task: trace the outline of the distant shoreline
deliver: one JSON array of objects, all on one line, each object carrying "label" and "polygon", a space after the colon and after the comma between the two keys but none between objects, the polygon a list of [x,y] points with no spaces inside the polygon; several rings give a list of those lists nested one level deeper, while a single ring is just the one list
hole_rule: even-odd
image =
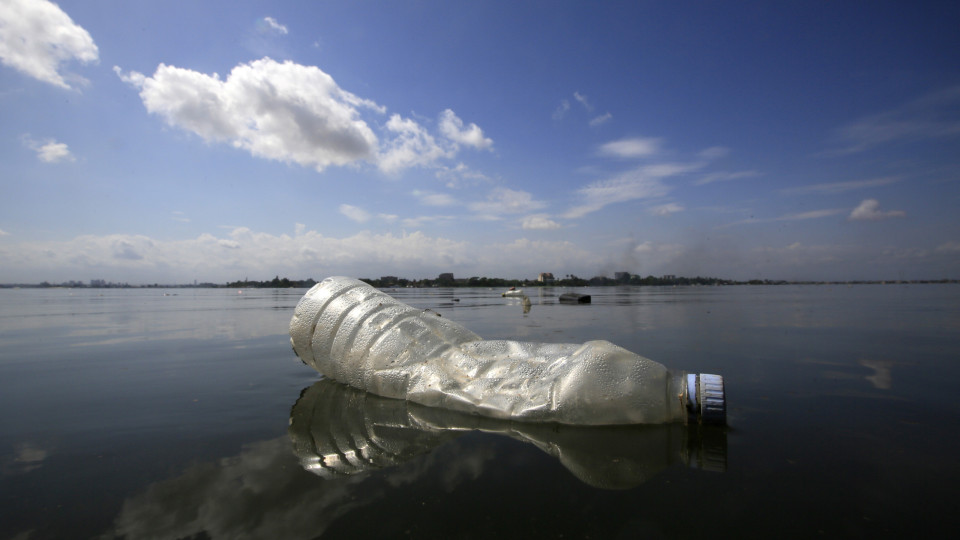
[{"label": "distant shoreline", "polygon": [[[755,285],[858,285],[953,284],[960,283],[960,279],[918,280],[870,280],[824,281],[754,280],[744,281],[697,277],[692,278],[680,277],[659,278],[651,276],[643,278],[633,276],[627,280],[617,280],[601,276],[588,279],[572,278],[542,282],[534,280],[526,280],[495,278],[473,278],[450,280],[428,279],[411,280],[394,278],[389,280],[364,278],[359,278],[377,288],[454,288],[465,287],[485,288],[518,287],[546,288],[555,287],[604,287],[627,286],[732,286]],[[55,284],[44,282],[33,284],[24,283],[0,284],[0,289],[23,289],[68,288],[109,289],[232,288],[237,289],[260,288],[310,288],[318,282],[312,279],[296,280],[276,277],[272,280],[262,281],[245,280],[221,284],[208,282],[191,284],[145,284],[111,283],[100,280],[94,285],[74,281]]]}]

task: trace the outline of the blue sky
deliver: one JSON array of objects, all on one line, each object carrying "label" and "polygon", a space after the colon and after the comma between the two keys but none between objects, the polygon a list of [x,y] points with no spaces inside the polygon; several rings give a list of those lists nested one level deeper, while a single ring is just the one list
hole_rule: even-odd
[{"label": "blue sky", "polygon": [[954,2],[250,2],[153,2],[1,0],[0,10],[0,283],[102,279],[136,283],[323,277],[328,275],[434,277],[439,273],[531,279],[541,272],[588,277],[620,271],[745,279],[932,279],[960,277],[960,6]]}]

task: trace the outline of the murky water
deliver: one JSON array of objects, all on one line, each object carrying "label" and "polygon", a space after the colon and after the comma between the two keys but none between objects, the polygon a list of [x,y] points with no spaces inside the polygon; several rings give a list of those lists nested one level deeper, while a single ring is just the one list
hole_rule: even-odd
[{"label": "murky water", "polygon": [[324,381],[290,351],[286,325],[303,290],[150,289],[134,290],[0,290],[0,538],[316,538],[400,537],[433,538],[533,537],[538,538],[697,537],[913,536],[960,525],[953,503],[960,474],[960,408],[956,388],[960,375],[960,288],[954,285],[839,286],[581,289],[593,296],[591,305],[559,304],[560,289],[529,289],[530,305],[485,289],[394,290],[400,300],[440,313],[489,338],[560,342],[606,339],[676,369],[725,375],[730,427],[721,431],[672,426],[590,429],[503,423],[385,400]]}]

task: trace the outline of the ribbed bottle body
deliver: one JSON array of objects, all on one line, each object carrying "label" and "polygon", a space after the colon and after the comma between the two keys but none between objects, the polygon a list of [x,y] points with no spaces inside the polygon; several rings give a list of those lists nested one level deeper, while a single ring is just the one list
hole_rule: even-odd
[{"label": "ribbed bottle body", "polygon": [[591,341],[581,344],[556,344],[483,339],[460,325],[431,311],[413,308],[360,281],[339,277],[326,279],[307,292],[298,305],[290,325],[291,340],[296,353],[305,362],[332,379],[378,395],[497,418],[524,421],[540,421],[582,425],[641,424],[687,421],[685,373],[672,374],[663,365],[605,341]]}]

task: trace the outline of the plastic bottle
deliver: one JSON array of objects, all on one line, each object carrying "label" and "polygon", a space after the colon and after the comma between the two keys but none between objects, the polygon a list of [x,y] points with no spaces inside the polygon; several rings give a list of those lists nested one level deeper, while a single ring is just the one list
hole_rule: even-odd
[{"label": "plastic bottle", "polygon": [[501,419],[581,425],[656,424],[674,422],[725,424],[725,402],[722,376],[672,373],[662,365],[606,341],[591,341],[581,344],[554,344],[481,339],[478,335],[432,311],[413,308],[358,280],[333,276],[312,287],[299,302],[290,324],[291,343],[301,360],[336,381],[382,396]]}]

